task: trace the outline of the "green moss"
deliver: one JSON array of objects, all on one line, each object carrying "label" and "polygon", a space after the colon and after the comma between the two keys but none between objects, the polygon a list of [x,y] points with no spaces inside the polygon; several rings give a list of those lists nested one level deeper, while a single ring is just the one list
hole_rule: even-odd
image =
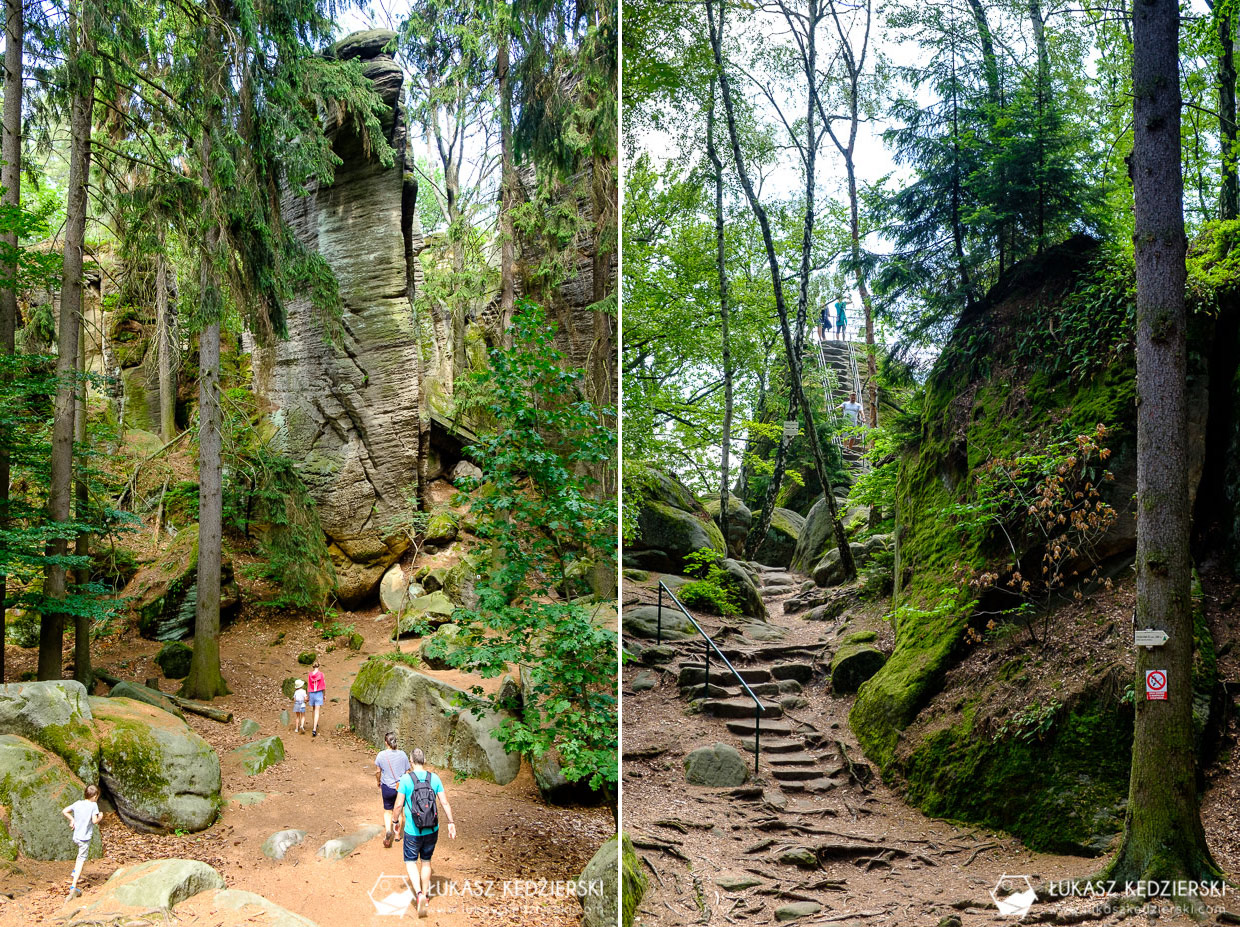
[{"label": "green moss", "polygon": [[126,783],[126,799],[136,805],[151,807],[162,802],[169,789],[169,783],[161,773],[163,753],[148,727],[141,723],[121,718],[109,719],[112,729],[101,741],[101,759],[103,764],[117,780]]},{"label": "green moss", "polygon": [[621,840],[622,910],[622,927],[630,927],[634,920],[637,908],[647,889],[648,881],[641,867],[640,861],[628,836],[624,835]]},{"label": "green moss", "polygon": [[73,720],[63,725],[46,725],[33,733],[30,739],[62,758],[74,773],[86,783],[95,783],[98,779],[99,753],[100,747],[95,731],[83,721]]},{"label": "green moss", "polygon": [[1030,849],[1049,852],[1098,854],[1106,849],[1113,835],[1121,829],[1126,798],[1133,722],[1131,706],[1101,698],[1083,702],[1061,714],[1046,737],[1026,739],[1020,736],[988,737],[975,732],[973,707],[966,710],[955,726],[932,734],[916,746],[902,765],[908,780],[906,799],[927,813],[1006,830],[1021,838]]},{"label": "green moss", "polygon": [[396,665],[388,660],[378,656],[372,656],[361,667],[350,690],[350,695],[364,704],[371,705],[378,704],[385,689],[398,671]]}]

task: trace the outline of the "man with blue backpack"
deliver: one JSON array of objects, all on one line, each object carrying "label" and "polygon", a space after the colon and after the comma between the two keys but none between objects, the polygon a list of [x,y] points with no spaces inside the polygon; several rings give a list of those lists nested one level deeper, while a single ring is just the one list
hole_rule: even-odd
[{"label": "man with blue backpack", "polygon": [[437,841],[439,826],[437,800],[442,803],[450,837],[455,839],[456,831],[452,811],[439,776],[425,768],[425,754],[421,748],[415,748],[410,755],[412,769],[401,776],[396,790],[400,809],[394,823],[397,830],[404,824],[403,855],[415,897],[418,917],[427,917],[431,884],[431,858]]}]

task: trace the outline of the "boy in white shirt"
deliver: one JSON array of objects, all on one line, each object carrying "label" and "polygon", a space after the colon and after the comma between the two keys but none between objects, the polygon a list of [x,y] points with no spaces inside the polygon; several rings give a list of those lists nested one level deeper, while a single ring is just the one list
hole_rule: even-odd
[{"label": "boy in white shirt", "polygon": [[103,816],[98,807],[99,787],[91,783],[85,788],[84,798],[63,809],[62,814],[73,828],[73,839],[78,848],[77,856],[69,892],[70,899],[80,896],[81,892],[76,886],[89,852],[95,825],[101,821]]}]

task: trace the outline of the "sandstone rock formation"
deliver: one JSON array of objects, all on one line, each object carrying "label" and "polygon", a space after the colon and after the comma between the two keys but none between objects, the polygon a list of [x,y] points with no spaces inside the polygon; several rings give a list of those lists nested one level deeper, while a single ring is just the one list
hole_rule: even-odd
[{"label": "sandstone rock formation", "polygon": [[337,572],[337,598],[348,607],[372,598],[384,572],[407,547],[408,541],[385,530],[385,524],[417,491],[419,451],[424,431],[419,412],[419,340],[412,299],[421,279],[416,257],[423,244],[415,209],[416,186],[405,178],[405,122],[399,101],[403,76],[392,56],[381,52],[393,34],[376,30],[342,41],[335,50],[342,58],[362,58],[364,71],[391,109],[381,121],[396,158],[388,167],[367,151],[353,125],[333,126],[333,150],[342,160],[332,184],[286,200],[284,213],[301,239],[323,256],[336,274],[343,307],[338,327],[318,317],[306,298],[293,300],[288,307],[288,337],[256,351],[256,386],[268,405],[279,449],[301,464],[301,474],[314,500]]}]

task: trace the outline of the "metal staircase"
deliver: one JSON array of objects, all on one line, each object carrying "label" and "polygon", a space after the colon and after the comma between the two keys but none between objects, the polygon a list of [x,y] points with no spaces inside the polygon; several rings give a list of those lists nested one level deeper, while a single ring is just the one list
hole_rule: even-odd
[{"label": "metal staircase", "polygon": [[860,440],[855,448],[849,450],[845,439],[840,431],[847,423],[840,407],[850,393],[855,393],[863,407],[858,420],[865,422],[868,415],[853,342],[829,340],[825,342],[812,342],[806,347],[814,357],[823,381],[827,412],[836,430],[832,441],[840,450],[846,464],[851,469],[863,470],[869,468],[869,462],[864,458]]}]

